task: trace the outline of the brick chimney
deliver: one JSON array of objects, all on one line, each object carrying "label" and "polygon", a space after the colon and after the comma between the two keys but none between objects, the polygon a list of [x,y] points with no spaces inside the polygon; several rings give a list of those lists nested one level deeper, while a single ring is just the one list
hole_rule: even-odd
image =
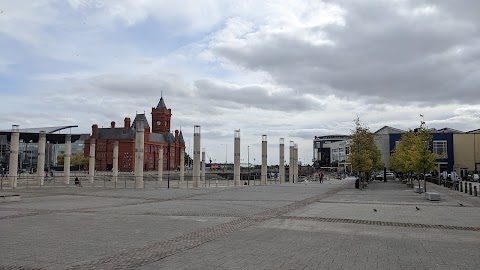
[{"label": "brick chimney", "polygon": [[124,132],[125,132],[130,128],[131,124],[131,119],[129,117],[125,117],[124,122]]},{"label": "brick chimney", "polygon": [[93,124],[92,127],[92,138],[97,138],[98,136],[98,126],[97,124]]},{"label": "brick chimney", "polygon": [[116,125],[115,121],[112,121],[111,124],[111,128],[115,128],[115,123]]}]

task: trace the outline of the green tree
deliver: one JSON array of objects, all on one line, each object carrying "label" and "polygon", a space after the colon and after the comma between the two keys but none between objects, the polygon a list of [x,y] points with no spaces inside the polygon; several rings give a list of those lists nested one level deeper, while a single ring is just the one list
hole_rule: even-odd
[{"label": "green tree", "polygon": [[87,157],[85,157],[83,152],[77,152],[71,156],[71,166],[75,166],[79,168],[80,170],[80,167],[87,167],[89,163],[89,161]]},{"label": "green tree", "polygon": [[57,156],[57,164],[60,165],[64,165],[64,162],[65,154],[61,154]]},{"label": "green tree", "polygon": [[350,154],[348,160],[352,166],[352,170],[359,175],[362,182],[366,179],[369,179],[370,175],[375,171],[380,170],[383,166],[381,159],[381,153],[375,143],[374,139],[374,135],[369,129],[369,128],[361,123],[359,117],[355,121],[355,130],[353,130],[351,137],[350,150]]},{"label": "green tree", "polygon": [[435,166],[435,161],[439,157],[429,149],[432,141],[432,136],[425,127],[425,123],[421,121],[421,126],[414,131],[410,131],[402,135],[400,141],[391,157],[391,167],[396,171],[406,173],[411,180],[411,174],[416,173],[419,186],[420,188],[420,175],[424,175],[424,191],[426,188],[425,173],[434,170]]},{"label": "green tree", "polygon": [[409,180],[415,170],[414,168],[415,160],[414,153],[415,155],[416,135],[412,130],[408,132],[403,134],[397,146],[395,147],[394,152],[391,157],[390,166],[394,171],[399,172],[406,174]]}]

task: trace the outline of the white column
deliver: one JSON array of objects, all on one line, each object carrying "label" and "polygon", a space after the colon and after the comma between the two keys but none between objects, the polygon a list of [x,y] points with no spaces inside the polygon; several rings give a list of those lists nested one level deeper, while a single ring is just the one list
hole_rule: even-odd
[{"label": "white column", "polygon": [[284,155],[284,138],[280,138],[279,153],[279,180],[280,184],[284,184],[285,180],[285,174]]},{"label": "white column", "polygon": [[161,182],[163,181],[163,171],[164,159],[164,155],[163,146],[162,146],[159,151],[158,162],[158,181]]},{"label": "white column", "polygon": [[180,181],[184,181],[185,167],[185,149],[183,148],[181,148],[180,157]]},{"label": "white column", "polygon": [[[113,145],[113,162],[112,173],[113,181],[116,182],[118,181],[118,168],[119,150],[119,141],[115,141]],[[107,146],[108,148],[108,145]]]},{"label": "white column", "polygon": [[294,183],[294,147],[294,142],[292,141],[290,141],[289,154],[289,183]]},{"label": "white column", "polygon": [[204,183],[205,183],[206,172],[205,155],[205,148],[202,148],[202,158],[201,175],[201,182]]},{"label": "white column", "polygon": [[69,185],[70,175],[71,147],[71,135],[69,134],[68,133],[65,137],[65,147],[64,166],[64,184],[68,186]]},{"label": "white column", "polygon": [[12,130],[10,142],[10,153],[9,170],[9,174],[8,174],[10,182],[12,188],[16,188],[17,186],[18,170],[18,166],[19,144],[19,126],[17,125],[12,125]]},{"label": "white column", "polygon": [[241,185],[240,180],[241,176],[240,165],[240,130],[235,130],[234,135],[234,184],[235,186],[239,186]]},{"label": "white column", "polygon": [[200,126],[195,124],[194,129],[194,150],[193,171],[193,186],[195,187],[199,187],[200,177]]},{"label": "white column", "polygon": [[94,184],[95,170],[95,151],[96,147],[95,146],[96,142],[94,138],[90,139],[90,144],[89,163],[89,181],[92,185]]},{"label": "white column", "polygon": [[293,163],[294,170],[293,171],[293,178],[295,183],[299,182],[298,181],[298,144],[295,144],[294,148],[293,146],[293,154],[294,158]]},{"label": "white column", "polygon": [[40,131],[39,135],[38,144],[38,148],[37,169],[37,180],[40,186],[44,186],[44,182],[45,172],[44,174],[45,158],[46,138],[46,134],[44,131]]},{"label": "white column", "polygon": [[143,172],[144,166],[144,125],[143,120],[140,120],[136,119],[138,120],[135,125],[136,126],[135,145],[135,170],[134,174],[135,180],[135,187],[138,188],[144,188]]},{"label": "white column", "polygon": [[267,185],[267,135],[262,135],[262,158],[261,177],[261,185]]}]

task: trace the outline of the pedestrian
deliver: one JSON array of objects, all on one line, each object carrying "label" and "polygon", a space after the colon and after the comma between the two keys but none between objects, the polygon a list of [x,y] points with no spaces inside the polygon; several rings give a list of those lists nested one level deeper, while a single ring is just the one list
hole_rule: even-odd
[{"label": "pedestrian", "polygon": [[320,183],[323,183],[323,179],[324,175],[323,172],[320,172],[320,181],[319,179]]},{"label": "pedestrian", "polygon": [[75,186],[80,187],[81,187],[81,184],[77,176],[74,181],[75,185]]}]

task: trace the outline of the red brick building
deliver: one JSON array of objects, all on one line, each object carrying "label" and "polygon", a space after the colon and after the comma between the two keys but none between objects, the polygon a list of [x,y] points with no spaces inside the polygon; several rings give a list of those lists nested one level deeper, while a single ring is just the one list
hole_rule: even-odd
[{"label": "red brick building", "polygon": [[[115,141],[119,141],[119,150],[118,165],[119,171],[133,171],[135,166],[135,125],[140,119],[144,121],[145,130],[144,153],[144,170],[158,170],[158,157],[159,149],[163,148],[163,169],[168,170],[175,169],[180,166],[180,155],[181,151],[185,151],[185,142],[181,131],[175,130],[174,134],[170,133],[171,115],[171,109],[167,109],[162,96],[157,106],[152,108],[152,127],[151,129],[145,114],[137,114],[133,122],[126,116],[123,127],[117,127],[114,121],[111,122],[111,126],[107,128],[98,128],[97,124],[92,125],[92,133],[90,139],[95,139],[95,166],[97,171],[105,171],[112,170],[113,166],[113,150]],[[84,154],[89,157],[91,140],[86,140],[84,146]]]}]

